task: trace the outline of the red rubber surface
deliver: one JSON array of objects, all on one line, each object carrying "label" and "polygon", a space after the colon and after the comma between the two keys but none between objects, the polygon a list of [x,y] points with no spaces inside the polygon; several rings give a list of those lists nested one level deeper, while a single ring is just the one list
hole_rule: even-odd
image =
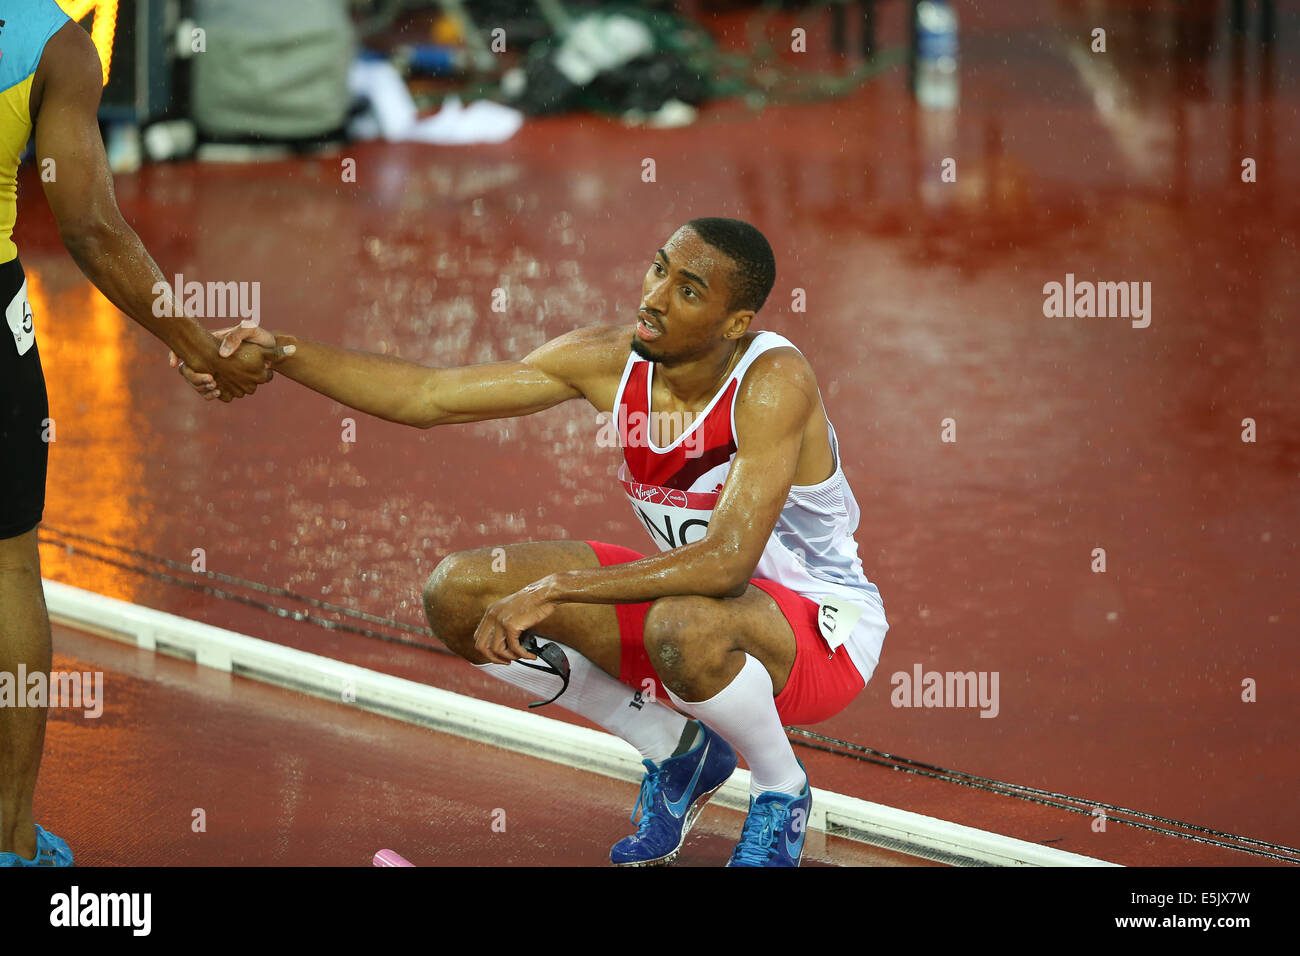
[{"label": "red rubber surface", "polygon": [[[36,808],[37,820],[70,842],[77,865],[299,865],[370,866],[377,850],[391,847],[415,865],[607,866],[609,847],[636,828],[627,819],[637,797],[637,786],[361,712],[343,703],[317,699],[59,627],[55,669],[104,672],[104,713],[97,719],[71,709],[52,710]],[[677,863],[692,866],[724,865],[740,835],[743,814],[709,805],[697,820]],[[805,849],[805,865],[899,866],[932,865],[914,858],[810,830]]]}]

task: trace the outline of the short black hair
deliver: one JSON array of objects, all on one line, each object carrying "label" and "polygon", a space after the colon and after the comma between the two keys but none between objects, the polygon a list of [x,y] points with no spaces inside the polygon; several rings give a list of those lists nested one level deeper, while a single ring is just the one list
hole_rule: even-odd
[{"label": "short black hair", "polygon": [[734,261],[735,267],[730,278],[731,294],[727,307],[728,312],[743,309],[757,312],[765,302],[773,287],[775,278],[775,259],[769,243],[758,229],[746,222],[729,218],[707,217],[690,220],[683,228],[690,228],[706,243],[716,248]]}]

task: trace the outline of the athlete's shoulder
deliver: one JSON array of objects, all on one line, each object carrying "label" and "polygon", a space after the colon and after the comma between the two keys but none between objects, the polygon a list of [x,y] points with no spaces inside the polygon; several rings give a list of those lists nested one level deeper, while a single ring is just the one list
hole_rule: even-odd
[{"label": "athlete's shoulder", "polygon": [[32,98],[33,120],[39,122],[39,111],[48,91],[56,91],[61,104],[74,103],[93,114],[98,109],[103,85],[103,67],[97,50],[89,34],[77,23],[69,20],[55,28],[45,45],[36,68]]},{"label": "athlete's shoulder", "polygon": [[758,347],[761,351],[752,358],[741,381],[737,396],[738,400],[760,401],[777,398],[793,389],[811,396],[817,394],[816,377],[808,360],[789,340],[775,333],[760,333],[749,344],[749,350]]},{"label": "athlete's shoulder", "polygon": [[0,0],[0,90],[5,90],[22,82],[37,70],[47,43],[71,18],[52,0],[24,0],[17,4],[10,0]]}]

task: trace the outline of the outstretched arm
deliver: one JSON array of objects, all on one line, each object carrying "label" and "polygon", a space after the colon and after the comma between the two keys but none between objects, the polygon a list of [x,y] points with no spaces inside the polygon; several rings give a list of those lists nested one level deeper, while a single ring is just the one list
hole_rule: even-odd
[{"label": "outstretched arm", "polygon": [[[614,342],[609,327],[593,327],[567,333],[539,347],[523,359],[460,367],[430,368],[391,356],[345,349],[261,329],[235,328],[227,336],[263,346],[276,371],[349,407],[389,421],[424,428],[442,425],[523,416],[546,409],[567,400],[599,393],[601,379],[616,378],[627,350]],[[211,377],[181,369],[183,374],[200,393],[211,388]]]},{"label": "outstretched arm", "polygon": [[42,176],[45,193],[66,248],[88,279],[118,308],[163,341],[192,368],[216,374],[224,402],[249,393],[268,378],[259,349],[244,347],[229,359],[219,359],[215,341],[193,318],[178,314],[169,290],[157,297],[154,286],[169,289],[159,269],[117,208],[112,178],[96,118],[102,91],[102,69],[96,49],[86,32],[74,22],[68,22],[47,42],[33,84],[30,107],[34,125],[37,157],[42,165],[52,162],[50,177]]}]

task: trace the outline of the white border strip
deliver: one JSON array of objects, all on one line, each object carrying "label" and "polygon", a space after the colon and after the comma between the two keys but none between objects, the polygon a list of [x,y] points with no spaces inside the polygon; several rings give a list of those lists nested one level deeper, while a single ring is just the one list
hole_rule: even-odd
[{"label": "white border strip", "polygon": [[[541,715],[479,700],[104,596],[58,582],[44,580],[45,597],[51,620],[148,649],[192,657],[198,664],[298,690],[554,762],[637,783],[645,771],[635,750],[620,738]],[[874,838],[987,865],[1032,866],[1110,866],[1114,864],[814,787],[810,827],[870,843]],[[749,772],[740,769],[715,795],[714,802],[745,813],[749,806]]]}]

